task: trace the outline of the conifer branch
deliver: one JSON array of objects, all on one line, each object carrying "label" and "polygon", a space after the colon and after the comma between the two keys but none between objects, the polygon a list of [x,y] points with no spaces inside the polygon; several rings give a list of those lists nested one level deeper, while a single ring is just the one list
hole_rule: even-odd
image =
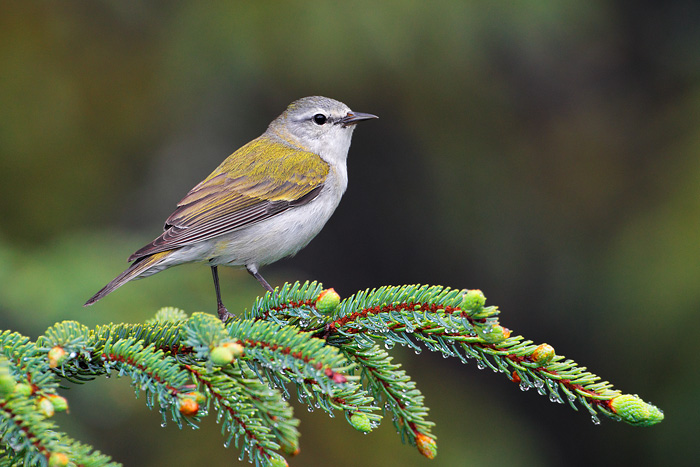
[{"label": "conifer branch", "polygon": [[280,445],[276,443],[269,427],[265,425],[256,406],[245,395],[239,384],[235,384],[236,379],[230,377],[234,373],[210,372],[205,366],[186,365],[185,368],[190,371],[197,383],[204,387],[205,391],[209,395],[208,400],[213,406],[217,414],[217,421],[222,425],[221,432],[225,439],[224,446],[228,447],[233,439],[235,447],[239,448],[239,439],[243,439],[242,453],[239,459],[243,460],[246,454],[257,463],[265,465],[278,456],[274,451],[279,449]]},{"label": "conifer branch", "polygon": [[426,420],[428,409],[423,403],[424,398],[414,383],[406,373],[400,369],[401,364],[391,364],[392,358],[385,351],[375,345],[369,348],[364,348],[352,342],[342,346],[343,351],[351,359],[358,362],[358,366],[362,369],[362,375],[370,388],[378,405],[385,401],[384,408],[392,413],[393,422],[404,443],[407,442],[416,446],[416,437],[425,436],[434,439],[429,429],[435,424],[433,422]]},{"label": "conifer branch", "polygon": [[319,407],[334,417],[334,411],[342,411],[347,421],[358,430],[369,433],[382,419],[378,411],[390,412],[399,436],[429,458],[436,456],[436,443],[422,393],[386,350],[400,344],[420,353],[423,348],[503,373],[523,390],[532,388],[552,401],[587,410],[596,424],[600,415],[641,427],[661,422],[664,413],[636,396],[621,393],[599,377],[560,355],[548,344],[534,344],[500,325],[498,308],[486,305],[481,291],[418,285],[369,289],[343,300],[333,291],[317,283],[289,284],[258,299],[240,319],[231,319],[225,324],[211,314],[195,313],[190,317],[176,308],[164,308],[144,324],[109,324],[90,329],[72,320],[55,324],[33,343],[26,337],[7,331],[0,332],[0,465],[100,466],[115,465],[108,457],[67,437],[49,420],[54,411],[67,409],[67,400],[55,393],[61,380],[83,384],[101,375],[128,376],[138,394],[145,391],[147,407],[159,409],[164,424],[168,417],[179,426],[193,425],[214,410],[227,446],[232,442],[256,466],[284,466],[287,462],[277,451],[292,455],[299,451],[298,422],[288,401],[291,386],[296,388],[297,398],[311,410]]}]

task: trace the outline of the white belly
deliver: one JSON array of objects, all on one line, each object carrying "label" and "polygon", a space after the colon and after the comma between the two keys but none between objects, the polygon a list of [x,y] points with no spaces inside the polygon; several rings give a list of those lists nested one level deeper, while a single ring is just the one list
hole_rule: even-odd
[{"label": "white belly", "polygon": [[256,271],[259,266],[267,265],[287,256],[293,255],[309,243],[321,230],[336,208],[344,191],[347,181],[340,174],[340,186],[331,182],[336,178],[330,177],[321,193],[306,205],[292,208],[268,219],[215,238],[176,249],[162,261],[142,273],[139,277],[145,277],[179,264],[202,261],[211,265],[244,266]]},{"label": "white belly", "polygon": [[210,264],[215,265],[244,266],[250,265],[261,266],[272,263],[282,258],[293,255],[308,244],[320,231],[326,223],[338,205],[340,197],[334,197],[329,193],[322,192],[318,197],[306,205],[294,208],[266,220],[213,240],[210,256]]}]

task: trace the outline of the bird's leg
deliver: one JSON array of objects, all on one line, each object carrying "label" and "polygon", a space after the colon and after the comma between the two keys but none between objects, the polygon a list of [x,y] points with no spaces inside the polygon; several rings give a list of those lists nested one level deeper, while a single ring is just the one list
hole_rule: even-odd
[{"label": "bird's leg", "polygon": [[215,289],[217,301],[218,313],[219,318],[224,322],[233,317],[233,315],[229,313],[227,309],[224,305],[221,298],[220,287],[219,282],[218,271],[217,266],[211,266],[211,268]]},{"label": "bird's leg", "polygon": [[255,266],[246,266],[247,271],[260,282],[261,285],[268,291],[273,294],[274,294],[274,290],[266,280],[260,275]]}]

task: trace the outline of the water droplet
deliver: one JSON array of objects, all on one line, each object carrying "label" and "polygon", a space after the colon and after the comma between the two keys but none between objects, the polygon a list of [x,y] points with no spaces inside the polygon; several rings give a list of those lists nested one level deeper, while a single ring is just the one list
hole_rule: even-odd
[{"label": "water droplet", "polygon": [[576,396],[573,394],[568,394],[567,397],[570,402],[574,402],[576,400]]},{"label": "water droplet", "polygon": [[525,382],[526,381],[521,381],[520,385],[519,386],[522,391],[527,391],[531,388],[530,384]]},{"label": "water droplet", "polygon": [[384,344],[385,348],[389,350],[393,348],[395,344],[396,343],[392,340],[387,339]]},{"label": "water droplet", "polygon": [[414,349],[415,354],[418,355],[422,353],[422,348],[418,347]]},{"label": "water droplet", "polygon": [[[478,362],[477,360],[477,365],[478,369],[482,370],[486,367],[485,366],[483,362],[479,360]],[[528,388],[529,390],[529,387]]]},{"label": "water droplet", "polygon": [[592,421],[594,425],[600,425],[600,419],[596,416],[598,415],[592,415],[591,417],[591,421]]},{"label": "water droplet", "polygon": [[162,421],[160,426],[162,427],[166,427],[167,426],[167,422],[164,420]]}]

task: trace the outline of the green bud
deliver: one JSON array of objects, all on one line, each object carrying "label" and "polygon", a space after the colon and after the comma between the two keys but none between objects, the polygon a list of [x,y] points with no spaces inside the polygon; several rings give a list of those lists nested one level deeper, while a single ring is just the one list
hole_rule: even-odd
[{"label": "green bud", "polygon": [[234,358],[237,358],[241,356],[244,352],[244,346],[237,342],[228,342],[221,345],[225,348],[229,350],[230,350]]},{"label": "green bud", "polygon": [[4,360],[0,360],[0,398],[4,398],[5,395],[12,393],[15,389],[17,383],[10,373],[9,364],[6,359],[2,359]]},{"label": "green bud", "polygon": [[473,289],[465,292],[460,308],[465,312],[477,312],[483,308],[486,302],[486,298],[481,290],[477,289]]},{"label": "green bud", "polygon": [[69,457],[63,453],[55,452],[50,455],[48,463],[49,467],[64,467],[68,465],[69,461]]},{"label": "green bud", "polygon": [[554,348],[548,344],[544,343],[538,346],[533,352],[531,356],[532,360],[542,365],[545,365],[551,362],[555,355]]},{"label": "green bud", "polygon": [[350,423],[352,427],[361,432],[366,433],[372,431],[371,423],[367,415],[361,412],[355,412],[350,418]]},{"label": "green bud", "polygon": [[23,383],[19,383],[15,385],[14,390],[14,394],[19,396],[28,397],[32,395],[33,393],[33,388],[31,385]]},{"label": "green bud", "polygon": [[45,397],[41,397],[37,402],[37,409],[44,417],[49,418],[53,416],[55,412],[55,409],[52,403],[49,399]]},{"label": "green bud", "polygon": [[322,291],[319,295],[317,299],[315,305],[318,312],[324,314],[329,314],[333,312],[338,306],[340,302],[340,296],[333,288],[329,288]]},{"label": "green bud", "polygon": [[47,355],[49,362],[50,368],[55,368],[62,364],[66,360],[67,356],[66,352],[63,348],[59,346],[55,346],[50,350]]},{"label": "green bud", "polygon": [[228,364],[232,362],[234,358],[232,351],[230,349],[223,346],[218,346],[211,350],[210,357],[212,363],[219,366],[223,366]]},{"label": "green bud", "polygon": [[48,395],[47,397],[52,404],[55,411],[68,411],[68,404],[67,400],[63,397],[58,395]]},{"label": "green bud", "polygon": [[486,329],[477,327],[476,329],[482,339],[488,343],[499,343],[510,337],[511,331],[497,324],[492,325],[487,325]]},{"label": "green bud", "polygon": [[614,413],[621,417],[626,423],[637,426],[650,426],[660,422],[664,419],[664,414],[660,409],[653,405],[646,403],[636,395],[624,394],[611,399],[610,406]]},{"label": "green bud", "polygon": [[285,439],[279,439],[278,442],[281,446],[281,450],[286,454],[291,456],[295,456],[299,454],[300,450],[297,439],[292,440],[288,443]]},{"label": "green bud", "polygon": [[269,462],[270,467],[289,467],[289,466],[285,458],[280,455],[281,454],[276,453],[272,453],[270,457]]},{"label": "green bud", "polygon": [[416,445],[418,449],[421,454],[429,459],[434,459],[437,454],[437,446],[435,440],[426,435],[422,433],[418,433],[416,437]]},{"label": "green bud", "polygon": [[184,395],[184,396],[192,399],[199,404],[202,404],[206,402],[206,396],[201,392],[197,391],[193,391]]}]

